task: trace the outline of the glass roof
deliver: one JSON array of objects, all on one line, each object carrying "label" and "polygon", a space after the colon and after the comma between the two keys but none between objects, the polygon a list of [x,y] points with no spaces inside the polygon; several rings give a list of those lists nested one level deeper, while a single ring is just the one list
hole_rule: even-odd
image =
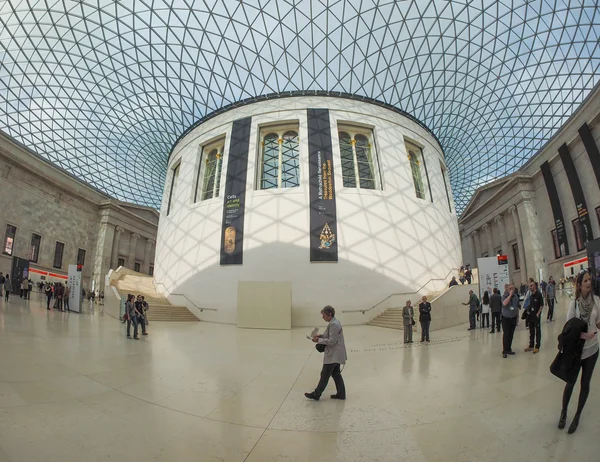
[{"label": "glass roof", "polygon": [[113,197],[159,208],[169,151],[181,133],[200,118],[228,104],[258,95],[303,90],[338,91],[373,98],[408,112],[428,126],[437,136],[445,151],[457,209],[462,212],[476,187],[516,170],[549,139],[599,81],[600,49],[600,7],[596,0],[561,1],[557,0],[382,1],[208,0],[44,0],[0,1],[0,129],[51,161]]}]

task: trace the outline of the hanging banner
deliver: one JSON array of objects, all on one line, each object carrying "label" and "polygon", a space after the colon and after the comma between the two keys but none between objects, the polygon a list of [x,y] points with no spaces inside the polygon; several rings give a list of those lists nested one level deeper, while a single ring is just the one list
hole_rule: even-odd
[{"label": "hanging banner", "polygon": [[558,150],[571,188],[577,211],[580,222],[581,237],[583,244],[593,240],[593,236],[590,219],[587,207],[583,190],[581,185],[580,180],[570,153],[566,144],[563,144]]},{"label": "hanging banner", "polygon": [[243,239],[246,181],[248,166],[249,143],[251,123],[251,117],[233,121],[228,158],[225,189],[221,239],[220,262],[221,265],[243,264]]},{"label": "hanging banner", "polygon": [[325,109],[307,109],[308,121],[309,171],[310,187],[310,262],[338,262],[336,211],[335,192],[329,111]]},{"label": "hanging banner", "polygon": [[558,242],[561,254],[561,256],[569,255],[569,249],[568,244],[560,200],[548,161],[546,161],[540,166],[545,183],[553,213],[557,235]]},{"label": "hanging banner", "polygon": [[587,153],[598,183],[599,188],[600,186],[600,152],[589,127],[585,122],[578,131]]}]

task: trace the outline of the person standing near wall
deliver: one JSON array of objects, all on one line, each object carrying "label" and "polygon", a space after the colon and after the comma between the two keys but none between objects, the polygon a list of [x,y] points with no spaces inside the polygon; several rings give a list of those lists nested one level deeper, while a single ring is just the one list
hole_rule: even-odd
[{"label": "person standing near wall", "polygon": [[0,297],[2,297],[3,293],[5,278],[2,272],[0,272]]},{"label": "person standing near wall", "polygon": [[50,305],[53,296],[53,292],[52,287],[50,284],[47,284],[45,288],[45,294],[47,298],[47,310],[51,310]]},{"label": "person standing near wall", "polygon": [[323,365],[319,382],[315,390],[310,393],[305,393],[306,398],[318,401],[327,386],[330,377],[332,377],[336,386],[336,394],[331,396],[332,399],[346,400],[346,394],[345,385],[341,373],[341,366],[346,363],[347,357],[343,332],[342,325],[335,317],[335,312],[334,308],[328,305],[321,312],[323,319],[329,323],[324,333],[313,337],[312,342],[325,346]]},{"label": "person standing near wall", "polygon": [[534,354],[538,353],[541,345],[541,314],[544,306],[543,297],[538,287],[538,284],[532,280],[529,283],[529,303],[527,312],[528,328],[529,326],[530,336],[529,347],[525,348],[525,352],[533,351]]},{"label": "person standing near wall", "polygon": [[[575,281],[575,299],[570,302],[567,315],[567,321],[576,317],[588,323],[587,332],[580,334],[580,338],[585,341],[581,358],[581,386],[577,410],[568,431],[569,435],[574,433],[577,429],[581,415],[589,394],[591,378],[599,355],[598,330],[600,329],[600,299],[592,293],[592,278],[590,273],[586,271],[579,274]],[[563,429],[566,423],[568,406],[576,381],[566,384],[563,394],[562,407],[558,428]]]},{"label": "person standing near wall", "polygon": [[481,328],[490,327],[490,296],[491,290],[487,289],[484,293],[482,298],[481,305]]},{"label": "person standing near wall", "polygon": [[469,322],[470,326],[468,330],[472,330],[476,329],[476,315],[478,308],[479,304],[479,300],[471,289],[469,292],[469,299],[467,303],[463,303],[463,305],[469,306]]},{"label": "person standing near wall", "polygon": [[68,282],[65,282],[63,297],[64,303],[64,311],[70,311],[69,302],[69,300],[70,290],[68,286]]},{"label": "person standing near wall", "polygon": [[502,298],[498,289],[494,288],[492,294],[490,298],[490,307],[492,319],[492,324],[490,333],[495,333],[495,331],[501,332],[501,322],[502,302]]},{"label": "person standing near wall", "polygon": [[512,349],[512,345],[514,334],[516,328],[519,309],[519,298],[516,292],[514,285],[510,284],[507,292],[503,295],[502,300],[503,307],[502,312],[503,345],[503,353],[502,351],[503,358],[507,358],[507,355],[513,355],[515,354]]},{"label": "person standing near wall", "polygon": [[411,305],[411,301],[407,300],[402,312],[403,318],[404,342],[405,344],[409,343],[413,343],[412,337],[413,335],[414,313],[414,309]]},{"label": "person standing near wall", "polygon": [[431,304],[427,301],[427,297],[423,296],[420,304],[419,305],[419,315],[420,313],[419,321],[421,325],[421,342],[430,342],[430,337],[429,332],[431,320]]},{"label": "person standing near wall", "polygon": [[546,295],[548,310],[547,321],[548,323],[553,321],[554,308],[556,293],[556,285],[554,280],[552,276],[550,276],[546,289]]},{"label": "person standing near wall", "polygon": [[8,273],[5,277],[4,285],[5,295],[5,301],[8,302],[10,293],[12,290],[12,285]]}]

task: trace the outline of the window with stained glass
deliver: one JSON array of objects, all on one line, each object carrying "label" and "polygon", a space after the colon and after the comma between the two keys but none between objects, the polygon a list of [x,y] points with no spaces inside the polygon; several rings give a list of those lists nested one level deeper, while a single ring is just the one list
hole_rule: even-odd
[{"label": "window with stained glass", "polygon": [[299,174],[299,140],[298,131],[294,129],[276,129],[272,128],[265,130],[261,140],[261,160],[260,189],[268,189],[289,188],[298,187],[300,183]]},{"label": "window with stained glass", "polygon": [[341,127],[338,133],[339,139],[343,186],[348,188],[369,189],[376,189],[380,187],[377,181],[376,169],[376,165],[372,140],[372,130],[362,130],[358,131],[350,127]]},{"label": "window with stained glass", "polygon": [[425,186],[423,181],[422,168],[422,153],[421,149],[416,146],[407,143],[406,145],[408,156],[416,197],[420,199],[426,199]]},{"label": "window with stained glass", "polygon": [[220,140],[203,147],[198,172],[196,189],[195,193],[194,202],[206,200],[219,197],[224,146],[224,139]]},{"label": "window with stained glass", "polygon": [[167,211],[167,215],[169,215],[172,210],[173,204],[173,200],[179,174],[180,168],[181,163],[179,163],[172,169],[172,173],[170,189],[168,201]]}]

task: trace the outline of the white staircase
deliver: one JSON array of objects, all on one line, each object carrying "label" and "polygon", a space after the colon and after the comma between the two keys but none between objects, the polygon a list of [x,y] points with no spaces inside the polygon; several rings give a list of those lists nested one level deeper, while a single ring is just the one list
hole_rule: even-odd
[{"label": "white staircase", "polygon": [[[393,307],[388,309],[383,313],[367,323],[368,325],[387,328],[403,330],[403,320],[402,313],[403,307]],[[414,311],[414,318],[415,322],[418,322],[419,313],[418,310],[418,305],[421,299],[420,296],[417,300],[413,300],[414,296],[406,298],[411,300]],[[444,291],[439,291],[427,295],[428,300],[430,302],[442,293]],[[415,330],[414,326],[412,330]]]},{"label": "white staircase", "polygon": [[123,274],[120,278],[112,281],[112,284],[117,290],[121,296],[125,297],[129,294],[144,296],[150,307],[147,313],[148,321],[199,321],[197,317],[190,312],[186,307],[171,305],[169,301],[157,292],[154,288],[152,281],[152,277],[138,273],[133,275],[129,273]]}]

